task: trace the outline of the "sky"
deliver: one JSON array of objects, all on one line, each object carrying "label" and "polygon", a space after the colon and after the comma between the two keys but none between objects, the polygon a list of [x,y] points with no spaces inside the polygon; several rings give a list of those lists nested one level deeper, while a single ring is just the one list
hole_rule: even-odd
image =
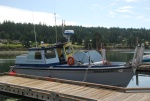
[{"label": "sky", "polygon": [[[13,22],[17,23],[17,22],[39,24],[39,23],[54,26],[55,24],[55,16],[56,18],[56,25],[60,25],[62,24],[62,20],[65,20],[65,25],[73,25],[89,27],[104,27],[111,28],[109,27],[130,28],[143,28],[150,29],[150,0],[0,0],[0,20],[1,24],[4,20],[14,21]],[[53,14],[55,13],[56,15]]]}]

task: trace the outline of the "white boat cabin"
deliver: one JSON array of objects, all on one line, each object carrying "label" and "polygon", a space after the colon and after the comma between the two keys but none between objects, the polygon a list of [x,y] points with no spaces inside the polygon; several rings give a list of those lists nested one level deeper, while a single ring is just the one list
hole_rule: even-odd
[{"label": "white boat cabin", "polygon": [[67,63],[68,57],[72,56],[74,54],[74,50],[71,44],[72,43],[58,43],[52,47],[46,48],[47,47],[36,48],[32,48],[28,49],[28,54],[20,55],[16,57],[15,65],[16,63],[16,65],[23,64],[48,64],[57,65]]}]

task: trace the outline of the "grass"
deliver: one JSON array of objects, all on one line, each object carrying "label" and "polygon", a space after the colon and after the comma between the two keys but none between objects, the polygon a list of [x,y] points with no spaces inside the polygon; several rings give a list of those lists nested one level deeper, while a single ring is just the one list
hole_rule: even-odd
[{"label": "grass", "polygon": [[0,44],[0,51],[5,50],[25,50],[25,48],[20,44]]}]

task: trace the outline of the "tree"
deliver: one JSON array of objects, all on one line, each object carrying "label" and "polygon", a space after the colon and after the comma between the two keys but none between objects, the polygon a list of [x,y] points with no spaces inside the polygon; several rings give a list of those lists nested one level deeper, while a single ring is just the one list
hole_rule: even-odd
[{"label": "tree", "polygon": [[[64,30],[65,29],[70,29],[74,30],[75,34],[72,35],[71,38],[72,43],[75,44],[81,45],[83,40],[84,40],[85,49],[86,48],[88,48],[88,44],[90,39],[92,40],[92,47],[95,48],[96,48],[96,40],[99,40],[98,44],[103,43],[106,47],[106,45],[111,44],[119,44],[124,43],[121,41],[125,38],[126,43],[124,45],[131,47],[135,47],[137,38],[138,36],[139,42],[140,43],[146,42],[148,43],[150,39],[150,29],[140,28],[142,29],[126,28],[128,29],[124,28],[113,27],[109,28],[101,27],[92,27],[74,26],[65,26]],[[0,23],[0,39],[13,40],[21,40],[19,41],[23,43],[23,45],[28,43],[28,41],[30,41],[35,42],[35,38],[34,27],[35,26],[36,37],[38,42],[44,41],[44,43],[49,43],[51,44],[56,42],[55,26],[47,26],[43,24],[38,24],[34,25],[30,23],[16,23],[8,21],[4,21],[3,23]],[[64,42],[67,40],[63,37],[62,32],[62,28],[61,26],[57,26],[57,36],[58,42]],[[98,39],[96,34],[98,34],[100,36],[100,40]],[[143,40],[144,38],[144,42]]]}]

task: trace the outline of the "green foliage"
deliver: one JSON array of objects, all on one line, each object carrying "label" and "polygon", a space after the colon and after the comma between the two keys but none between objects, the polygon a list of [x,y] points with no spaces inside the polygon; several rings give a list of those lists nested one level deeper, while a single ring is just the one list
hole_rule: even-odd
[{"label": "green foliage", "polygon": [[[110,44],[112,46],[110,47],[114,47],[112,45],[120,44],[124,47],[135,47],[135,46],[137,43],[137,36],[138,38],[138,43],[147,43],[146,47],[149,47],[150,33],[150,29],[140,28],[141,29],[127,28],[119,28],[111,27],[113,28],[97,27],[92,27],[72,26],[65,26],[64,30],[65,29],[70,29],[74,30],[75,34],[72,35],[71,38],[72,43],[79,45],[84,45],[85,49],[86,47],[87,49],[89,44],[93,47],[91,48],[96,48],[98,43],[99,47],[102,43],[105,46],[109,47]],[[40,43],[42,40],[44,43],[48,43],[52,44],[56,42],[55,26],[48,26],[39,24],[33,25],[34,24],[28,23],[16,23],[8,21],[4,21],[3,23],[0,23],[0,39],[6,39],[8,43],[12,43],[12,40],[19,40],[23,46],[29,48],[27,47],[35,46],[35,35],[36,34],[37,37],[36,38],[38,43]],[[57,38],[58,42],[64,42],[67,40],[63,37],[62,32],[62,28],[61,26],[57,26]],[[89,42],[89,40],[93,40],[90,43]],[[35,25],[35,33],[34,32],[34,27]]]},{"label": "green foliage", "polygon": [[0,47],[0,51],[5,50],[11,50],[20,49],[24,50],[24,47],[20,44],[1,44]]}]

